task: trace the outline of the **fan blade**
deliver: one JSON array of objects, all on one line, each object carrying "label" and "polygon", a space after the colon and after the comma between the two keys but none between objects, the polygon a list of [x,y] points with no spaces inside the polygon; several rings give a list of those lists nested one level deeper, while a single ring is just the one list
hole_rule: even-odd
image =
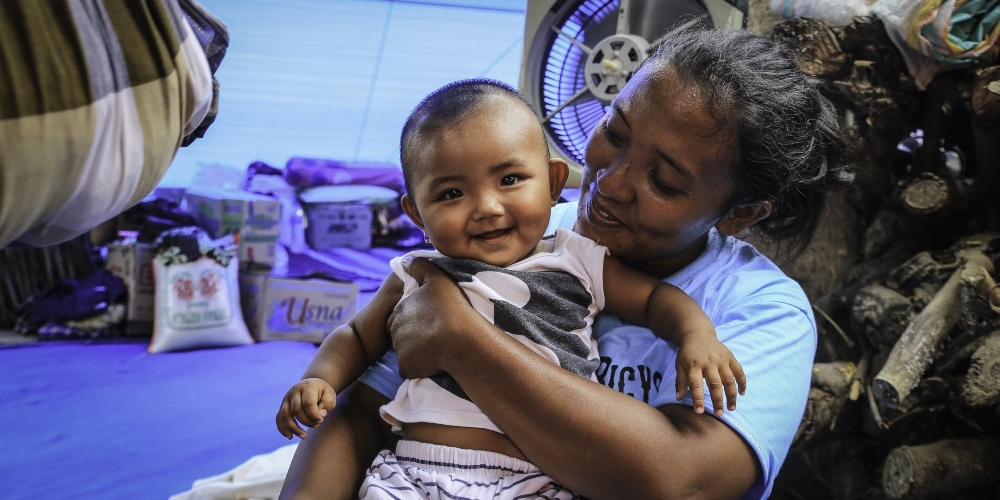
[{"label": "fan blade", "polygon": [[571,36],[560,30],[557,26],[553,26],[551,29],[558,34],[568,39],[572,43],[579,48],[588,55],[592,53],[592,50],[588,47],[580,42],[575,38]]},{"label": "fan blade", "polygon": [[545,117],[542,121],[543,124],[547,122],[555,115],[567,106],[588,92],[588,88],[589,87],[585,86],[579,90],[571,96],[568,99],[561,103]]}]

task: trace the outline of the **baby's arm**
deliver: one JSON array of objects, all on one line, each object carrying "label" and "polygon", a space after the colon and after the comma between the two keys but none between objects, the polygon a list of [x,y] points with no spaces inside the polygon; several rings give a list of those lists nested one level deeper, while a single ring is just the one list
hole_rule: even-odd
[{"label": "baby's arm", "polygon": [[629,268],[611,256],[605,258],[603,274],[606,310],[630,322],[647,326],[658,336],[678,345],[676,388],[679,401],[690,386],[695,412],[704,412],[704,395],[701,380],[706,378],[716,415],[723,414],[723,391],[728,399],[730,410],[735,410],[737,393],[745,394],[746,381],[742,368],[730,351],[716,337],[714,326],[701,308],[685,293],[676,287]]},{"label": "baby's arm", "polygon": [[392,345],[386,330],[386,323],[393,309],[402,297],[403,283],[395,274],[391,274],[385,280],[370,302],[346,323],[333,331],[323,342],[307,368],[301,380],[286,393],[276,418],[276,424],[280,433],[290,440],[293,434],[305,439],[307,435],[295,420],[309,427],[317,427],[336,404],[336,395],[363,374],[366,369],[382,357]]}]

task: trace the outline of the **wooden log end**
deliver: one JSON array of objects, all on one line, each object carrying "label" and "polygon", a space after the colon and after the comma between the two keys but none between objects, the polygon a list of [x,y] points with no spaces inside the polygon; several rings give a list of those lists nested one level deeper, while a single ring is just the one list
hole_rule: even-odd
[{"label": "wooden log end", "polygon": [[876,399],[886,408],[895,409],[899,406],[900,400],[898,391],[891,383],[883,379],[876,378],[872,383],[872,390]]},{"label": "wooden log end", "polygon": [[981,436],[967,439],[948,439],[925,445],[915,446],[902,446],[890,452],[884,463],[882,482],[883,491],[887,497],[893,500],[930,497],[967,488],[988,485],[996,482],[996,471],[1000,464],[1000,452],[998,448],[1000,441],[997,436]]},{"label": "wooden log end", "polygon": [[909,184],[904,190],[901,196],[901,199],[905,208],[910,211],[917,214],[929,214],[940,210],[945,206],[948,196],[947,185],[939,178],[918,178]]},{"label": "wooden log end", "polygon": [[882,484],[884,493],[889,499],[896,500],[907,498],[911,491],[914,482],[913,473],[912,460],[909,454],[909,447],[903,446],[892,451],[886,459],[883,469]]}]

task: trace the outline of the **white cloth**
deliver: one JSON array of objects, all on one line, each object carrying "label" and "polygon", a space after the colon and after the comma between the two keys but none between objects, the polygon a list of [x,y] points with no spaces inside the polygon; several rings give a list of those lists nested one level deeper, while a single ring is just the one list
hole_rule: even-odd
[{"label": "white cloth", "polygon": [[[536,253],[503,269],[470,259],[446,258],[435,252],[414,252],[393,260],[389,265],[404,283],[404,298],[417,289],[417,282],[402,268],[402,259],[417,256],[430,258],[455,278],[475,309],[500,328],[544,358],[582,376],[591,378],[598,364],[597,345],[590,332],[596,313],[604,307],[603,267],[607,249],[571,231],[559,230],[555,237],[542,240]],[[381,415],[398,431],[402,422],[425,422],[461,427],[480,428],[503,432],[470,401],[449,376],[406,380],[398,389],[394,400],[381,408]]]},{"label": "white cloth", "polygon": [[580,497],[556,483],[532,464],[498,453],[449,447],[412,441],[403,440],[398,443],[395,453],[385,450],[378,456],[369,470],[360,490],[360,498],[367,500],[440,500],[473,499],[514,500],[532,498],[574,500]]},{"label": "white cloth", "polygon": [[232,470],[215,476],[196,480],[190,490],[171,496],[169,500],[270,500],[278,498],[298,443],[284,446],[271,453],[257,455]]}]

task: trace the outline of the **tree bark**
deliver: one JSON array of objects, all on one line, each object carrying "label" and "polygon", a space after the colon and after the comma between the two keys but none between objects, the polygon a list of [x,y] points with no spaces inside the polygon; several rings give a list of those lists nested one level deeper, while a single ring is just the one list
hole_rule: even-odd
[{"label": "tree bark", "polygon": [[901,402],[917,384],[931,361],[940,341],[960,317],[963,309],[959,296],[963,278],[978,273],[980,267],[986,268],[991,273],[993,269],[992,261],[978,248],[969,248],[956,252],[963,263],[951,276],[927,306],[915,317],[895,344],[886,362],[872,384],[875,395],[881,404],[889,408],[897,408]]},{"label": "tree bark", "polygon": [[921,498],[962,488],[992,484],[997,481],[997,472],[1000,468],[1000,437],[992,436],[983,438],[944,440],[921,446],[903,446],[895,449],[887,457],[883,469],[882,484],[884,492],[888,498],[895,500]]},{"label": "tree bark", "polygon": [[974,408],[989,406],[1000,403],[1000,330],[990,334],[985,341],[971,356],[972,362],[962,387],[962,400],[968,406]]},{"label": "tree bark", "polygon": [[908,298],[889,288],[876,284],[872,284],[858,291],[853,303],[851,311],[852,331],[857,335],[864,335],[872,345],[882,346],[894,344],[906,326],[911,316],[910,312],[911,304]]}]

